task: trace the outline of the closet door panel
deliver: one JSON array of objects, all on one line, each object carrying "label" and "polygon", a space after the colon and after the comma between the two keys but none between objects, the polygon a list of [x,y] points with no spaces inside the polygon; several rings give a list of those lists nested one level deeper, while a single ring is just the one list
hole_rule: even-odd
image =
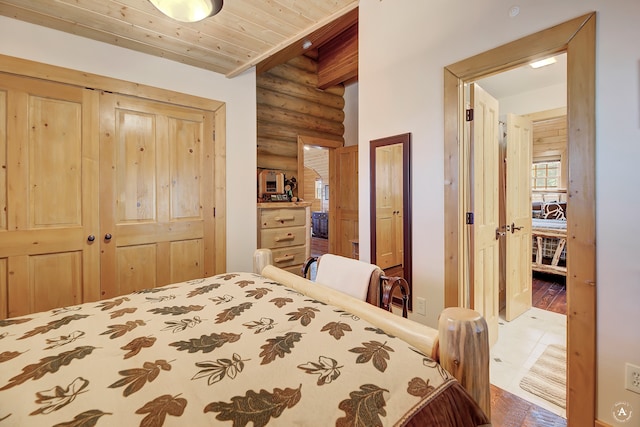
[{"label": "closet door panel", "polygon": [[151,287],[201,277],[205,274],[205,259],[214,257],[212,251],[206,249],[205,240],[211,238],[205,230],[214,229],[207,224],[213,221],[212,199],[208,194],[213,192],[213,156],[207,155],[212,151],[213,139],[211,134],[205,139],[205,131],[210,125],[211,115],[197,109],[111,94],[103,94],[101,102],[101,226],[104,237],[108,234],[112,237],[104,240],[101,263],[102,293],[105,298],[126,293],[131,287],[133,273],[123,273],[120,266],[130,263],[141,279]]},{"label": "closet door panel", "polygon": [[0,258],[5,259],[7,275],[5,280],[0,280],[0,317],[17,316],[61,306],[97,299],[99,286],[98,278],[99,247],[87,237],[97,233],[98,206],[95,194],[98,190],[96,149],[97,123],[93,117],[98,100],[97,94],[93,91],[77,87],[7,74],[0,75],[0,128],[0,160],[2,164],[0,179],[2,213],[0,217]]}]

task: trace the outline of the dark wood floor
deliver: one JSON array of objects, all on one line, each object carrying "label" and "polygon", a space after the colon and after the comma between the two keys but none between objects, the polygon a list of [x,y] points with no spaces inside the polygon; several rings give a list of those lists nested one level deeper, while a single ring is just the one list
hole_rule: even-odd
[{"label": "dark wood floor", "polygon": [[[491,413],[493,427],[566,427],[567,423],[566,419],[497,387],[491,385]],[[566,295],[565,278],[562,276],[538,273],[534,273],[532,284],[532,306],[566,315]]]},{"label": "dark wood floor", "polygon": [[566,278],[563,276],[539,273],[534,273],[532,282],[532,305],[538,308],[566,315]]}]

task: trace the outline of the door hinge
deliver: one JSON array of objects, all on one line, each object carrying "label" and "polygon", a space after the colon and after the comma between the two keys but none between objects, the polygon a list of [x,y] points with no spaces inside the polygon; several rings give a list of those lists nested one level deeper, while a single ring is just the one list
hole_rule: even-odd
[{"label": "door hinge", "polygon": [[216,209],[214,206],[213,211],[213,216],[215,219],[216,215]]},{"label": "door hinge", "polygon": [[466,215],[466,219],[465,223],[469,225],[475,224],[474,223],[474,216],[473,212],[467,212]]},{"label": "door hinge", "polygon": [[473,109],[466,109],[466,121],[473,121],[474,111]]},{"label": "door hinge", "polygon": [[215,129],[212,133],[213,138],[214,142],[216,138],[216,134]]}]

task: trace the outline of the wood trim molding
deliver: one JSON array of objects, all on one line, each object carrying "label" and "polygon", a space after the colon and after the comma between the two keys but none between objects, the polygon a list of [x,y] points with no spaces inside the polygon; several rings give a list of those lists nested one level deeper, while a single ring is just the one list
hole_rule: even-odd
[{"label": "wood trim molding", "polygon": [[84,87],[159,101],[179,105],[186,105],[207,110],[215,111],[224,106],[224,102],[145,85],[66,68],[9,56],[0,55],[0,71],[13,74],[74,85],[83,85]]},{"label": "wood trim molding", "polygon": [[572,256],[568,259],[567,290],[568,299],[567,333],[568,357],[567,388],[568,426],[594,425],[596,410],[596,273],[595,218],[595,49],[596,13],[593,12],[448,66],[444,69],[445,158],[445,306],[457,305],[461,299],[459,284],[463,279],[462,266],[464,259],[460,235],[463,228],[461,195],[462,189],[461,156],[458,145],[464,128],[460,117],[464,105],[460,98],[464,83],[504,71],[556,53],[567,51],[567,88],[569,175],[568,194],[572,215],[568,218],[567,247]]}]

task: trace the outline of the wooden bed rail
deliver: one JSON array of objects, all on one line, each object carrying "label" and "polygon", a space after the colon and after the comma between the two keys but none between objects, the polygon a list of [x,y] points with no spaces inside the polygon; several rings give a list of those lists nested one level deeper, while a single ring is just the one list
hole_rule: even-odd
[{"label": "wooden bed rail", "polygon": [[488,340],[488,329],[485,319],[478,313],[470,309],[454,307],[444,309],[440,315],[438,330],[394,314],[335,290],[288,272],[272,265],[271,251],[267,249],[258,249],[254,256],[254,273],[260,274],[315,299],[340,308],[374,324],[387,332],[404,340],[426,355],[437,361],[462,384],[490,419],[489,345]]}]

